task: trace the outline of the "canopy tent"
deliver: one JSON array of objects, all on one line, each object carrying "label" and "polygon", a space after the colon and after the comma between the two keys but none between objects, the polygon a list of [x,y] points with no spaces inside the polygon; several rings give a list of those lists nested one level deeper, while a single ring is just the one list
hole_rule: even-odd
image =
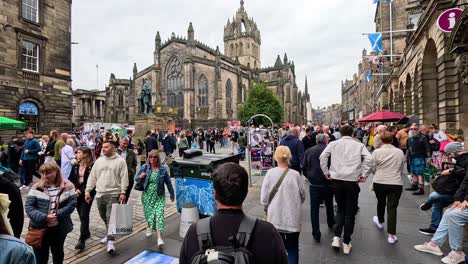
[{"label": "canopy tent", "polygon": [[373,113],[358,120],[358,122],[387,122],[398,121],[405,117],[404,115],[396,112],[384,111],[380,111]]},{"label": "canopy tent", "polygon": [[26,129],[26,123],[21,121],[16,120],[1,116],[0,117],[0,130],[22,130]]}]

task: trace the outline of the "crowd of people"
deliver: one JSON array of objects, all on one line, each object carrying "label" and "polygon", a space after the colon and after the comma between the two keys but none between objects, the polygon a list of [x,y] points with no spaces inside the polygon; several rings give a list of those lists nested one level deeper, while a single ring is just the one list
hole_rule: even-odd
[{"label": "crowd of people", "polygon": [[[359,185],[372,176],[371,185],[377,200],[375,216],[371,219],[380,230],[387,221],[387,241],[392,244],[397,242],[397,211],[404,184],[401,177],[407,172],[411,186],[407,189],[414,195],[425,195],[425,186],[431,181],[433,191],[419,209],[426,211],[432,209],[431,224],[418,230],[423,234],[434,235],[430,242],[415,246],[416,250],[442,256],[441,246],[448,240],[452,251],[441,260],[445,263],[460,263],[465,256],[463,252],[463,226],[468,220],[468,155],[462,144],[433,125],[429,126],[410,124],[403,127],[380,125],[374,127],[348,126],[282,127],[275,131],[273,138],[277,147],[274,156],[278,166],[268,171],[262,185],[260,203],[265,207],[266,223],[258,219],[251,241],[255,246],[245,245],[247,249],[253,250],[253,259],[271,257],[271,263],[299,263],[299,240],[303,205],[307,184],[310,196],[310,212],[313,240],[321,242],[319,207],[325,206],[327,226],[335,232],[331,246],[336,249],[343,247],[344,254],[350,254],[360,189]],[[82,251],[91,235],[89,224],[91,207],[94,199],[103,223],[108,227],[113,203],[127,202],[134,185],[142,185],[141,201],[147,225],[146,236],[150,237],[156,230],[157,246],[163,246],[165,191],[169,191],[171,202],[175,199],[174,189],[160,153],[170,156],[177,150],[180,157],[188,148],[205,150],[216,154],[215,145],[226,149],[231,141],[232,152],[244,159],[248,140],[241,129],[206,129],[166,131],[160,130],[148,131],[145,139],[132,142],[132,132],[122,136],[111,131],[94,131],[80,136],[54,131],[35,140],[33,131],[27,131],[22,138],[12,138],[0,155],[0,164],[20,175],[21,185],[19,189],[13,184],[2,184],[1,193],[9,193],[9,198],[0,197],[0,210],[11,201],[10,212],[0,227],[0,244],[22,244],[19,238],[23,228],[23,208],[21,192],[27,193],[25,208],[30,224],[26,241],[35,245],[32,251],[26,246],[17,246],[24,254],[9,254],[9,258],[21,258],[47,264],[50,250],[54,263],[62,263],[64,242],[73,225],[70,215],[76,208],[80,221],[80,234],[76,249]],[[241,210],[248,188],[245,169],[236,164],[225,164],[213,173],[214,188],[219,214],[210,219],[213,245],[229,244],[228,237],[236,234],[238,224],[250,221]],[[181,251],[181,263],[188,263],[199,249],[196,225],[189,229]],[[115,253],[114,236],[108,235],[101,240],[111,255]],[[146,154],[146,163],[137,171],[138,156]],[[273,239],[271,246],[260,242],[263,235]],[[439,176],[432,180],[427,174]],[[228,224],[233,227],[222,231]],[[335,214],[334,199],[337,207]]]}]

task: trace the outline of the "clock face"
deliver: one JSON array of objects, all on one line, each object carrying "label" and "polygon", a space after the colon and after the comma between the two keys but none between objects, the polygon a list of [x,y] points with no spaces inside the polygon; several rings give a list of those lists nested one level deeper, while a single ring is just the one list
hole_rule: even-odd
[{"label": "clock face", "polygon": [[39,112],[38,108],[36,104],[32,102],[24,102],[20,104],[19,109],[19,114],[26,115],[38,115],[39,113]]}]

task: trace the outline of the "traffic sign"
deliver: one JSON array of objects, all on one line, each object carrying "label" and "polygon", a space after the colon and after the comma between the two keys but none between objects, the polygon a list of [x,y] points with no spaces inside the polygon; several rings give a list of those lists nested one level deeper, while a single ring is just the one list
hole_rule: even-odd
[{"label": "traffic sign", "polygon": [[451,33],[455,25],[457,20],[460,16],[463,11],[463,9],[457,8],[453,8],[443,11],[437,20],[437,24],[440,30],[447,33]]}]

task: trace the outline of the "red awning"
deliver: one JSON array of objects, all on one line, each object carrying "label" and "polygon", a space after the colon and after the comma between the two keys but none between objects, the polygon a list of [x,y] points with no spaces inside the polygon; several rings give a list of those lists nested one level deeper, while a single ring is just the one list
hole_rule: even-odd
[{"label": "red awning", "polygon": [[396,112],[384,111],[379,111],[374,113],[373,113],[358,120],[358,122],[385,122],[398,121],[404,117],[406,117],[404,115]]}]

